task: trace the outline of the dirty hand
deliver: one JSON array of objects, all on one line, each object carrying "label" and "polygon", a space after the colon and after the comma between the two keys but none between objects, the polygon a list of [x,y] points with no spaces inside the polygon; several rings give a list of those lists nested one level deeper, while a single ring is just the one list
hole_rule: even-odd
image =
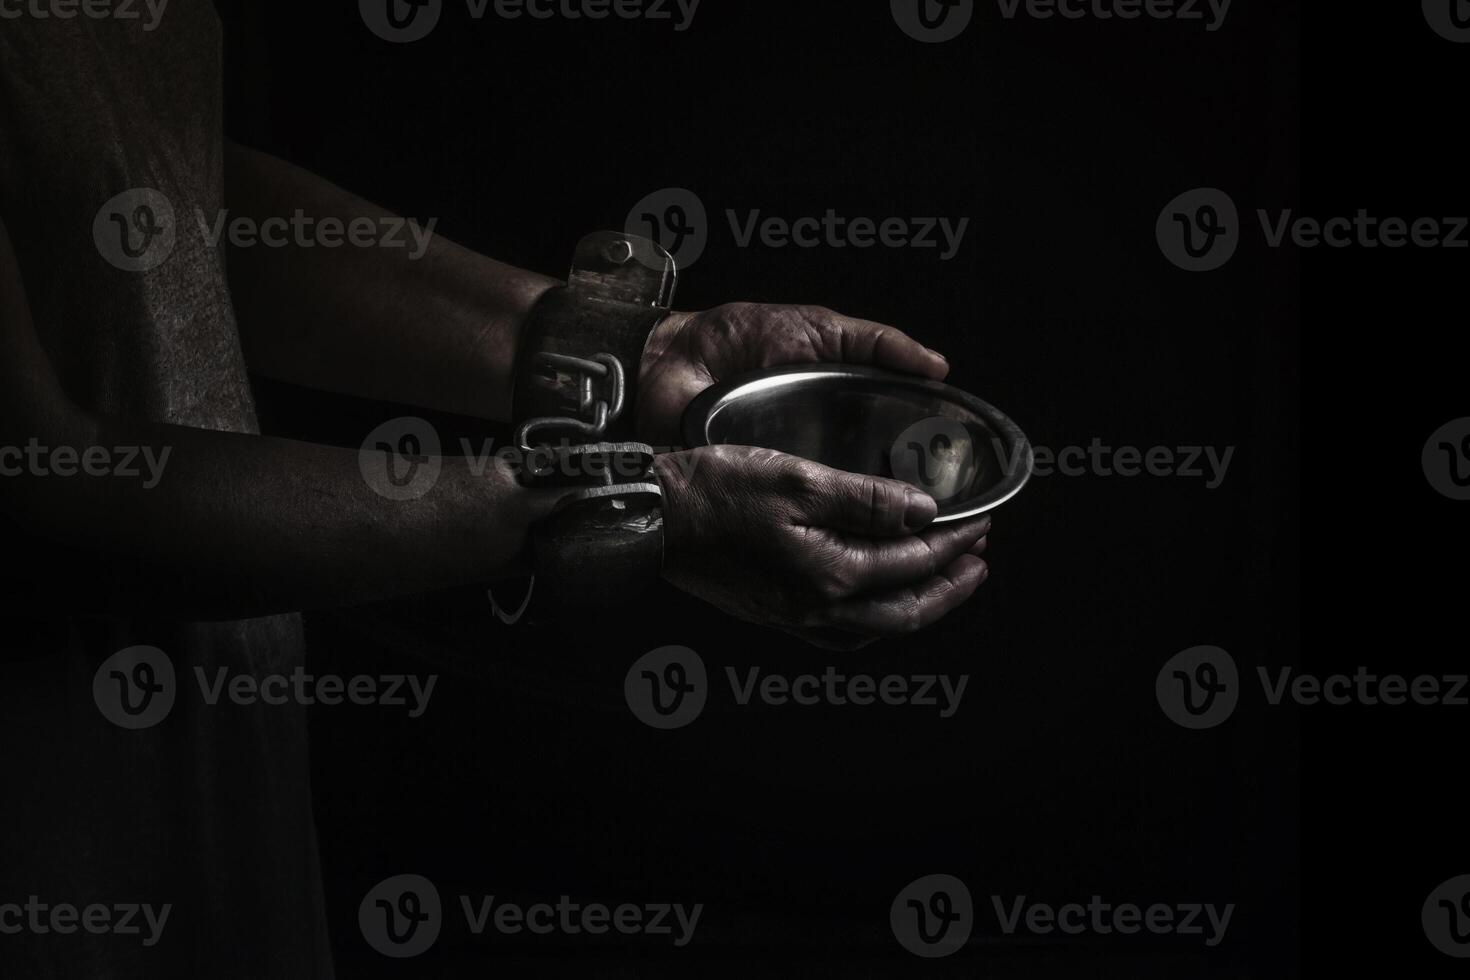
[{"label": "dirty hand", "polygon": [[849,318],[820,307],[734,303],[699,313],[673,313],[655,328],[644,349],[638,383],[637,430],[642,441],[661,447],[678,445],[682,413],[693,398],[711,384],[759,369],[802,363],[862,363],[941,381],[950,369],[945,359],[895,328],[878,323]]},{"label": "dirty hand", "polygon": [[659,456],[654,464],[665,494],[665,579],[740,619],[784,629],[820,646],[851,650],[883,636],[910,632],[935,622],[967,600],[989,573],[982,558],[991,519],[984,517],[931,526],[938,509],[931,497],[898,481],[843,472],[771,450],[737,446],[715,446]]}]

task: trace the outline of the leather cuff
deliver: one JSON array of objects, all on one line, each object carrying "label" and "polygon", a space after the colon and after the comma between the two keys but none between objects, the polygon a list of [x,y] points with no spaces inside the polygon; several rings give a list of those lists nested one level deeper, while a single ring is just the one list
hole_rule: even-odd
[{"label": "leather cuff", "polygon": [[[553,609],[621,606],[633,601],[660,577],[663,555],[662,491],[652,467],[654,453],[650,446],[629,441],[636,420],[636,382],[648,336],[669,311],[677,278],[673,258],[655,242],[629,235],[598,231],[578,243],[568,284],[545,293],[525,325],[516,365],[513,410],[516,443],[528,459],[519,479],[527,486],[565,490],[553,514],[531,527],[528,556],[535,575],[533,582]],[[514,618],[495,610],[507,624],[520,618],[530,600],[530,592]]]},{"label": "leather cuff", "polygon": [[524,328],[516,364],[512,415],[518,426],[515,440],[524,448],[568,437],[579,442],[633,439],[636,416],[636,385],[646,342],[653,329],[670,312],[677,275],[672,257],[656,243],[633,235],[599,232],[586,236],[578,245],[567,285],[549,290],[534,307]]}]

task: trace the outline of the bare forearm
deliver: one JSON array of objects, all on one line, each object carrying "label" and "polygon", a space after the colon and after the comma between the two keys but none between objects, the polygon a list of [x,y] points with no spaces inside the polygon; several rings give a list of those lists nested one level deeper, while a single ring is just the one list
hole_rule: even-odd
[{"label": "bare forearm", "polygon": [[[238,618],[282,610],[347,605],[493,579],[516,571],[528,525],[545,513],[549,501],[518,488],[509,474],[491,464],[478,474],[467,459],[445,458],[434,486],[419,499],[396,501],[383,496],[363,477],[357,452],[291,441],[118,420],[102,420],[91,433],[48,434],[51,446],[148,447],[147,459],[163,462],[153,487],[146,471],[138,477],[30,475],[5,481],[0,503],[17,523],[60,545],[87,548],[142,577],[113,585],[147,599],[150,612],[197,618]],[[85,604],[104,606],[117,595],[86,596]]]},{"label": "bare forearm", "polygon": [[[508,420],[516,340],[527,313],[554,280],[482,257],[434,233],[424,242],[422,229],[418,239],[404,231],[402,247],[302,247],[292,242],[278,248],[260,244],[230,248],[228,268],[247,359],[253,369],[280,380],[332,391],[492,419]],[[226,196],[231,218],[248,218],[257,228],[268,219],[289,220],[299,211],[316,222],[332,217],[346,225],[356,218],[387,219],[390,213],[282,160],[231,144],[227,155]]]},{"label": "bare forearm", "polygon": [[[549,511],[548,498],[519,489],[507,466],[489,460],[478,474],[465,459],[443,458],[438,479],[414,485],[408,498],[352,451],[278,439],[165,425],[135,418],[101,417],[69,399],[36,333],[8,231],[0,222],[0,510],[11,523],[49,544],[86,550],[157,580],[120,582],[148,603],[134,612],[231,618],[274,610],[354,603],[489,579],[514,568],[529,525]],[[107,463],[119,448],[136,460],[144,448],[153,462],[147,479]],[[74,601],[98,608],[110,605],[111,589],[73,596]],[[20,447],[28,447],[28,466],[15,458]]]}]

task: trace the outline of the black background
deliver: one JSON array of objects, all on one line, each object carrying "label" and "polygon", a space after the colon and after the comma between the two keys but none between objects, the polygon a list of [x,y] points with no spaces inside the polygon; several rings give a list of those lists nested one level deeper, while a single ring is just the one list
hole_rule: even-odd
[{"label": "black background", "polygon": [[[1350,672],[1362,666],[1380,675],[1465,674],[1465,633],[1456,619],[1464,604],[1465,508],[1429,487],[1419,457],[1432,432],[1465,414],[1467,339],[1459,313],[1467,250],[1379,249],[1315,249],[1303,263],[1310,356],[1304,374],[1303,494],[1308,503],[1303,535],[1311,557],[1303,662],[1313,673]],[[1436,885],[1470,870],[1458,765],[1465,732],[1463,707],[1303,710],[1304,962],[1348,963],[1361,975],[1462,975],[1465,961],[1446,958],[1425,942],[1419,908]],[[1304,209],[1323,216],[1368,213],[1407,218],[1466,216],[1465,171],[1454,162],[1464,141],[1451,96],[1470,71],[1470,47],[1448,43],[1426,27],[1419,3],[1393,12],[1308,18],[1304,23]]]},{"label": "black background", "polygon": [[[1409,324],[1343,319],[1313,339],[1357,367],[1313,369],[1324,391],[1301,441],[1297,250],[1267,248],[1254,209],[1439,214],[1464,198],[1431,194],[1429,153],[1411,110],[1445,102],[1463,53],[1431,34],[1416,8],[1368,22],[1301,23],[1296,5],[1236,2],[1217,33],[1198,22],[1005,20],[985,2],[959,40],[925,46],[899,31],[886,5],[705,1],[687,33],[667,23],[472,20],[453,2],[431,38],[403,46],[379,41],[348,2],[227,15],[231,132],[499,259],[560,276],[580,234],[622,224],[635,201],[664,186],[695,189],[711,213],[711,244],[680,285],[683,309],[738,299],[816,303],[899,326],[950,357],[953,383],[1004,408],[1040,446],[1236,446],[1226,481],[1213,491],[1200,478],[1039,477],[996,518],[989,581],[970,606],[919,636],[839,657],[737,622],[669,589],[622,619],[503,628],[475,591],[309,617],[312,667],[341,673],[444,672],[428,713],[415,721],[392,709],[319,709],[312,724],[316,806],[340,975],[460,976],[466,965],[638,976],[666,953],[661,940],[558,943],[468,936],[454,895],[706,904],[694,946],[666,958],[673,972],[877,973],[1291,976],[1315,954],[1373,942],[1392,964],[1427,948],[1417,918],[1424,894],[1461,868],[1443,865],[1450,820],[1401,845],[1436,859],[1399,867],[1391,890],[1364,884],[1363,866],[1388,860],[1365,824],[1346,855],[1325,834],[1351,834],[1357,800],[1444,778],[1443,762],[1418,771],[1368,752],[1380,713],[1312,715],[1305,744],[1328,748],[1356,790],[1299,813],[1299,711],[1265,706],[1255,666],[1397,664],[1401,650],[1303,646],[1298,629],[1300,467],[1313,501],[1380,479],[1400,480],[1411,506],[1395,512],[1429,540],[1445,507],[1417,470],[1421,441],[1448,417],[1453,365],[1408,342]],[[989,895],[1049,901],[1236,903],[1226,942],[1207,951],[1196,937],[1024,940],[999,933]],[[963,706],[952,719],[923,708],[736,707],[723,668],[817,673],[831,663],[848,673],[970,674]],[[737,248],[724,209],[781,216],[969,217],[960,255],[944,263],[934,250]],[[909,880],[938,871],[963,878],[977,900],[976,943],[952,959],[926,964],[902,952],[888,931],[888,903]],[[433,951],[400,964],[371,952],[356,929],[357,902],[378,879],[425,874],[454,907]],[[622,700],[622,676],[641,653],[669,643],[695,648],[713,674],[712,702],[689,729],[657,733],[635,720]],[[1206,642],[1231,651],[1246,681],[1241,706],[1223,727],[1188,733],[1158,710],[1153,679],[1168,656]],[[1329,579],[1331,618],[1377,616],[1388,573],[1374,554],[1387,512],[1334,502],[1314,577]],[[1153,224],[1165,202],[1198,185],[1225,189],[1246,222],[1239,252],[1217,272],[1186,274],[1159,253]],[[407,411],[259,383],[271,430],[355,446],[375,423]],[[1345,61],[1310,107],[1343,154],[1316,161],[1342,192],[1298,188],[1301,52]],[[1441,371],[1445,401],[1409,418],[1348,406],[1386,372]],[[1407,115],[1370,66],[1392,45],[1428,77]],[[1407,197],[1383,171],[1350,170],[1356,144],[1401,139]],[[1301,847],[1343,863],[1306,884],[1340,911],[1300,901]],[[1353,276],[1322,256],[1325,289],[1368,291],[1387,283]],[[449,438],[505,435],[467,420],[433,417]],[[1383,261],[1384,280],[1427,258],[1404,251]]]}]

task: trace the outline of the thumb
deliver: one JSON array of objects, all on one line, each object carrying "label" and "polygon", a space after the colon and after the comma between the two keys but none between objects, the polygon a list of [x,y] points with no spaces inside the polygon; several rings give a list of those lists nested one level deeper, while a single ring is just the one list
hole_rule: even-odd
[{"label": "thumb", "polygon": [[924,346],[897,328],[876,322],[848,317],[824,309],[804,308],[803,315],[822,335],[835,339],[837,348],[835,352],[841,362],[865,364],[941,381],[949,373],[949,364],[943,355]]}]

